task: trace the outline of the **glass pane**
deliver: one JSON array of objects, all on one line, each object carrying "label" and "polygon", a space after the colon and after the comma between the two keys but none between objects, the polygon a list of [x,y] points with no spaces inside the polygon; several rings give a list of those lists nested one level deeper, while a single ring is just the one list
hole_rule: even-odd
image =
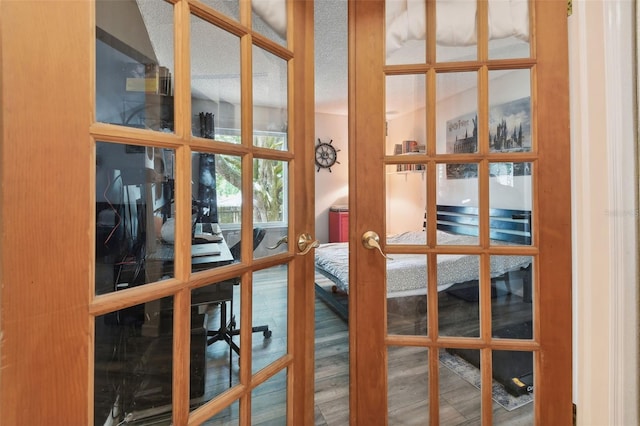
[{"label": "glass pane", "polygon": [[254,146],[258,147],[279,150],[287,149],[286,148],[288,145],[288,139],[286,131],[285,132],[275,131],[259,131],[255,130],[254,133],[253,140]]},{"label": "glass pane", "polygon": [[[191,337],[192,347],[201,346],[203,350],[190,353],[192,370],[201,371],[203,376],[203,388],[202,397],[197,402],[202,403],[209,401],[224,392],[230,387],[239,383],[239,369],[238,360],[239,348],[237,334],[236,319],[240,314],[240,278],[233,279],[193,289],[191,293],[192,314],[191,319]],[[192,401],[192,405],[196,407],[196,401]]]},{"label": "glass pane", "polygon": [[440,425],[480,424],[481,408],[481,395],[480,390],[481,382],[479,358],[480,360],[480,350],[463,350],[450,348],[439,350],[440,366],[439,370],[440,408]]},{"label": "glass pane", "polygon": [[96,294],[103,294],[168,278],[173,276],[173,250],[164,251],[166,226],[173,222],[172,200],[173,196],[175,151],[169,149],[97,142],[96,151]]},{"label": "glass pane", "polygon": [[218,222],[223,230],[223,234],[231,233],[231,230],[239,229],[241,221],[241,204],[242,199],[241,188],[241,157],[221,154],[216,154],[216,186]]},{"label": "glass pane", "polygon": [[490,213],[490,222],[491,244],[500,245],[532,245],[531,211],[533,195],[532,186],[532,163],[526,162],[519,163],[501,162],[489,164],[490,183],[489,187]]},{"label": "glass pane", "polygon": [[489,11],[489,59],[520,58],[530,56],[529,31],[529,10],[527,1],[490,0],[488,3]]},{"label": "glass pane", "polygon": [[[475,349],[456,349],[450,348],[440,351],[440,362],[445,368],[440,368],[441,408],[440,406],[441,424],[480,424],[480,388],[481,384],[480,369],[480,351]],[[532,424],[533,412],[533,393],[529,393],[526,389],[533,390],[527,385],[533,377],[524,371],[531,371],[532,359],[532,354],[528,352],[500,351],[493,351],[493,378],[492,382],[493,412],[493,424],[526,425]],[[463,404],[464,400],[468,400],[470,407]],[[521,388],[520,383],[525,384]]]},{"label": "glass pane", "polygon": [[478,106],[477,83],[477,72],[465,72],[463,73],[441,73],[437,75],[436,83],[437,99],[436,119],[437,145],[436,150],[437,154],[468,153],[478,153],[478,123],[477,110]]},{"label": "glass pane", "polygon": [[530,70],[510,70],[508,71],[492,71],[488,74],[490,79],[489,88],[489,136],[490,152],[531,152],[531,129]]},{"label": "glass pane", "polygon": [[426,63],[426,45],[425,41],[426,29],[426,13],[424,1],[386,0],[385,5],[386,19],[385,17],[386,39],[386,65],[402,64]]},{"label": "glass pane", "polygon": [[387,322],[389,334],[427,335],[427,257],[423,254],[393,254],[391,259],[387,261]]},{"label": "glass pane", "polygon": [[265,382],[254,389],[251,393],[251,425],[287,425],[287,419],[286,399],[287,389],[287,370],[283,370],[272,377]]},{"label": "glass pane", "polygon": [[465,61],[471,61],[477,59],[476,0],[465,0],[461,1],[436,1],[436,58],[437,62]]},{"label": "glass pane", "polygon": [[96,120],[100,122],[167,132],[172,132],[174,128],[173,91],[174,57],[173,38],[173,6],[168,2],[143,0],[136,2],[128,2],[97,0],[96,5]]},{"label": "glass pane", "polygon": [[[426,96],[425,75],[395,75],[386,77],[386,103],[385,107],[387,122],[387,128],[386,151],[388,155],[397,155],[417,153],[424,154],[426,143]],[[398,93],[405,94],[397,97]]]},{"label": "glass pane", "polygon": [[258,223],[279,222],[284,222],[287,218],[287,207],[286,209],[288,183],[287,162],[264,159],[254,159],[254,203],[255,201],[254,216],[254,222]]},{"label": "glass pane", "polygon": [[287,24],[286,1],[276,1],[252,0],[252,26],[253,30],[284,46],[287,44]]},{"label": "glass pane", "polygon": [[437,172],[437,245],[477,245],[479,241],[478,237],[479,233],[478,200],[478,165],[474,163],[466,163],[462,164],[439,164]]},{"label": "glass pane", "polygon": [[480,297],[479,276],[479,255],[437,255],[438,297],[439,334],[443,336],[479,337],[479,301]]},{"label": "glass pane", "polygon": [[534,396],[533,389],[533,353],[516,351],[492,351],[492,358],[493,383],[492,396],[495,402],[493,413],[493,425],[534,425],[533,405]]},{"label": "glass pane", "polygon": [[[133,420],[143,420],[149,418],[169,423],[171,419],[172,384],[173,322],[173,298],[169,297],[121,309],[95,318],[94,415],[94,425],[123,424]],[[192,365],[190,372],[190,398],[202,397],[204,387],[203,366]],[[204,353],[204,341],[192,341],[191,351]]]},{"label": "glass pane", "polygon": [[[229,33],[202,19],[191,15],[191,71],[192,109],[192,135],[199,137],[221,140],[233,143],[240,143],[237,130],[240,126],[241,119],[240,98],[241,94],[240,71],[240,39],[236,36]],[[224,61],[218,60],[225,57]]]},{"label": "glass pane", "polygon": [[388,347],[388,425],[425,425],[429,424],[429,376],[428,349],[417,347]]},{"label": "glass pane", "polygon": [[228,426],[239,425],[239,402],[237,401],[225,408],[210,419],[202,424],[204,426],[216,426],[221,425]]},{"label": "glass pane", "polygon": [[[281,134],[287,132],[288,124],[288,84],[287,61],[280,58],[254,45],[253,50],[253,97],[254,107],[253,111],[254,145],[273,149],[288,150],[287,139]],[[264,132],[277,132],[274,138],[262,138]]]},{"label": "glass pane", "polygon": [[239,0],[199,0],[203,3],[209,6],[217,11],[238,21],[239,21]]},{"label": "glass pane", "polygon": [[492,336],[502,338],[532,339],[532,324],[533,316],[532,293],[532,256],[491,256],[492,296]]},{"label": "glass pane", "polygon": [[[286,244],[277,245],[288,232],[288,162],[264,159],[254,159],[253,176],[253,188],[254,212],[253,216],[254,226],[254,258],[259,258],[283,252],[288,249]],[[267,240],[262,244],[263,239]]]},{"label": "glass pane", "polygon": [[272,268],[254,272],[253,276],[252,319],[252,368],[253,374],[287,353],[288,345],[287,321],[288,317],[288,279],[286,266],[277,266]]},{"label": "glass pane", "polygon": [[[425,164],[420,164],[386,165],[386,208],[387,244],[426,244],[425,220],[426,190]],[[401,168],[409,168],[410,166],[417,170],[397,170]]]},{"label": "glass pane", "polygon": [[192,272],[226,265],[240,258],[240,246],[236,244],[240,228],[241,206],[241,182],[240,157],[199,152],[193,152],[192,157],[192,242]]}]

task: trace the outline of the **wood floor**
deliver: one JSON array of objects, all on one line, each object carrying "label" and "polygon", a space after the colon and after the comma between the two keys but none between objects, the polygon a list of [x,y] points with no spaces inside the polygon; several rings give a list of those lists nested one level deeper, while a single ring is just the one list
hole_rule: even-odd
[{"label": "wood floor", "polygon": [[[316,297],[315,362],[315,425],[341,426],[349,424],[349,370],[348,324],[326,304]],[[389,349],[388,380],[389,425],[428,425],[428,399],[427,348],[394,347]],[[268,325],[272,335],[267,339],[261,331],[252,335],[253,372],[286,353],[287,331],[286,268],[273,268],[256,274],[254,281],[254,325]],[[480,390],[448,367],[441,365],[439,370],[440,392],[440,425],[480,425]],[[192,363],[204,367],[204,394],[193,399],[194,407],[217,396],[238,382],[239,367],[238,357],[224,340],[208,345],[204,344],[204,336],[196,333],[191,337],[202,344],[194,345],[192,356],[197,358],[205,346],[204,360]],[[252,391],[252,425],[286,425],[286,377],[284,371]],[[422,334],[426,329],[426,321],[416,321],[416,316],[424,315],[420,308],[407,309],[403,304],[396,315],[389,315],[389,331]],[[513,411],[508,411],[495,401],[493,407],[494,424],[523,425],[532,424],[533,403],[529,403]],[[439,307],[443,312],[443,318],[454,318],[467,324],[465,316],[475,317],[474,303],[442,295]],[[505,315],[518,316],[530,309],[530,304],[523,304],[518,296],[496,297],[496,306],[501,305]],[[207,421],[205,425],[229,425],[238,423],[238,407],[236,403]],[[220,327],[221,305],[216,304],[203,311],[208,330],[216,330]],[[166,414],[147,418],[130,424],[171,424]],[[236,319],[236,328],[241,326],[237,320],[240,312],[239,297],[234,297],[233,313]],[[164,342],[167,350],[162,353],[170,353],[171,340]],[[96,366],[96,382],[98,387],[101,374]],[[233,317],[228,306],[227,321]],[[496,324],[501,315],[496,307]],[[465,332],[476,333],[472,325]],[[96,417],[96,424],[104,424],[101,418]],[[317,281],[321,283],[324,277],[317,276]],[[234,285],[234,291],[239,293],[239,287]],[[233,340],[239,343],[237,335]]]},{"label": "wood floor", "polygon": [[[348,327],[346,322],[318,298],[316,298],[315,407],[315,426],[331,426],[348,425],[349,414],[348,405]],[[428,425],[428,397],[427,350],[423,348],[398,347],[389,349],[388,385],[389,425]],[[480,390],[442,364],[439,369],[440,391],[440,425],[480,425]],[[469,326],[468,316],[477,318],[477,303],[464,301],[442,293],[439,304],[443,318],[456,318],[466,324],[465,334],[472,335],[477,332],[477,327]],[[502,293],[494,304],[494,325],[498,326],[503,321],[518,321],[530,314],[530,304],[523,304],[520,297]],[[495,401],[493,407],[493,423],[497,425],[533,425],[533,402],[509,412]],[[422,335],[426,330],[426,317],[423,326],[417,327],[414,314],[418,311],[413,303],[413,309],[407,309],[407,305],[402,306],[411,315],[403,315],[401,310],[394,316],[396,323],[391,318],[388,326],[390,331]],[[316,280],[319,284],[330,288],[331,284],[322,275],[317,275]],[[453,332],[454,327],[451,321],[441,326],[441,332]]]}]

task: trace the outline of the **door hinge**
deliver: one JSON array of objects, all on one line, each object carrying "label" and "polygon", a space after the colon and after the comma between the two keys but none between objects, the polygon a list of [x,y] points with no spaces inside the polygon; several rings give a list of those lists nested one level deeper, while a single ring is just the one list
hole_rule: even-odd
[{"label": "door hinge", "polygon": [[572,14],[572,0],[567,0],[567,16],[571,16]]},{"label": "door hinge", "polygon": [[572,403],[573,411],[573,426],[576,426],[577,424],[577,407],[575,403],[573,405]]}]

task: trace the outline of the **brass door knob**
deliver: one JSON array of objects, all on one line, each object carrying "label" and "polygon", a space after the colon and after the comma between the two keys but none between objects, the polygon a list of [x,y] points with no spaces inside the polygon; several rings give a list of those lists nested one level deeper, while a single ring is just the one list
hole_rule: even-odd
[{"label": "brass door knob", "polygon": [[277,248],[281,245],[284,244],[288,244],[288,237],[285,235],[277,241],[277,242],[274,246],[270,246],[266,247],[270,250],[273,250]]},{"label": "brass door knob", "polygon": [[373,231],[366,231],[362,236],[362,243],[365,248],[370,249],[377,249],[381,255],[385,258],[389,260],[394,260],[388,256],[383,252],[379,243],[380,239],[377,233]]},{"label": "brass door knob", "polygon": [[313,239],[313,237],[308,233],[304,233],[299,235],[298,240],[298,247],[300,251],[299,255],[306,255],[311,249],[319,247],[320,244],[318,240]]}]

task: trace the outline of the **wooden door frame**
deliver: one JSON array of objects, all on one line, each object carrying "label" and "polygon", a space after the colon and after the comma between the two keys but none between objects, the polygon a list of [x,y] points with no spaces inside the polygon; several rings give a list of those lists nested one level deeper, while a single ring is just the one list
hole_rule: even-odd
[{"label": "wooden door frame", "polygon": [[[95,22],[93,3],[88,1],[22,2],[1,0],[0,5],[0,96],[2,108],[0,115],[0,227],[0,282],[0,327],[1,331],[0,408],[3,424],[46,424],[55,419],[68,424],[85,424],[92,421],[92,384],[93,322],[89,309],[93,293],[95,250],[95,212],[90,208],[95,190],[93,171],[95,160],[89,130],[92,123],[94,42]],[[314,229],[314,175],[312,146],[314,142],[313,31],[313,2],[295,1],[291,14],[301,21],[289,30],[299,54],[293,78],[303,81],[290,96],[293,131],[291,137],[297,157],[291,162],[291,177],[296,189],[290,205],[292,217],[289,237]],[[313,342],[314,316],[313,257],[295,257],[289,278],[296,283],[292,292],[290,325],[302,325],[294,334],[289,350],[299,360],[289,369],[288,392],[304,403],[287,404],[289,424],[310,424],[313,419]]]},{"label": "wooden door frame", "polygon": [[91,123],[91,44],[93,27],[90,2],[24,2],[2,1],[0,34],[2,115],[1,172],[2,189],[0,206],[1,234],[0,266],[3,287],[1,300],[2,328],[2,364],[0,386],[2,420],[8,424],[44,424],[54,419],[73,424],[86,424],[89,417],[89,389],[88,370],[92,328],[88,308],[93,278],[92,258],[94,254],[92,221],[94,214],[89,210],[93,179],[90,174],[93,157],[88,130]]},{"label": "wooden door frame", "polygon": [[[576,415],[579,423],[604,424],[637,424],[640,405],[638,381],[638,308],[638,189],[637,112],[638,86],[638,9],[636,3],[617,0],[609,2],[588,2],[574,8],[569,21],[571,53],[571,116],[574,189],[573,199],[574,215],[574,288],[575,306],[574,327],[575,339],[574,380]],[[602,395],[617,395],[605,399]]]},{"label": "wooden door frame", "polygon": [[[539,338],[539,351],[535,358],[536,386],[534,413],[537,424],[570,424],[572,417],[572,328],[571,189],[567,21],[566,4],[559,1],[533,1],[530,12],[537,18],[532,32],[536,37],[532,43],[536,59],[533,69],[534,81],[544,81],[546,85],[532,84],[537,101],[531,108],[537,111],[537,122],[542,124],[534,135],[539,153],[537,161],[537,186],[533,201],[537,211],[535,240],[539,248],[536,291],[538,306],[545,306],[542,313],[535,308],[534,316]],[[384,76],[376,71],[382,69],[384,29],[371,19],[374,9],[384,8],[382,2],[350,0],[349,5],[349,99],[350,171],[350,269],[349,282],[358,284],[350,286],[350,346],[351,359],[350,390],[351,424],[378,423],[387,416],[386,345],[382,320],[372,327],[372,312],[380,320],[386,309],[384,287],[374,277],[385,276],[384,265],[375,251],[368,252],[362,249],[360,238],[364,231],[373,230],[381,234],[384,229],[384,201],[382,191],[372,191],[367,189],[384,187],[378,160],[383,159],[384,118],[383,104]],[[429,376],[437,375],[437,369],[431,368]],[[490,410],[483,410],[483,417],[490,417]],[[357,206],[367,205],[366,213]],[[363,388],[376,390],[362,393]],[[359,94],[365,94],[365,99],[358,99]],[[551,394],[543,389],[554,389]]]},{"label": "wooden door frame", "polygon": [[[542,389],[555,389],[554,395],[544,392],[535,392],[535,417],[539,424],[571,424],[573,411],[572,402],[572,265],[571,230],[571,159],[569,118],[568,37],[566,3],[559,1],[534,1],[537,26],[534,30],[538,60],[536,68],[537,80],[546,82],[545,87],[533,86],[532,90],[538,92],[538,104],[532,107],[537,109],[538,122],[546,125],[537,127],[538,132],[537,139],[539,149],[538,186],[536,191],[539,215],[538,224],[539,257],[538,282],[539,306],[550,306],[543,314],[537,312],[537,324],[540,330],[541,353],[537,364],[538,370],[536,386]],[[544,28],[552,28],[558,31],[545,31]],[[564,34],[563,38],[558,39],[557,34]],[[561,168],[554,165],[566,165]]]},{"label": "wooden door frame", "polygon": [[[315,170],[314,166],[315,124],[314,43],[314,1],[295,0],[293,27],[290,31],[296,55],[294,61],[302,61],[302,66],[296,66],[292,77],[295,81],[302,82],[299,87],[303,90],[293,92],[292,120],[295,132],[292,136],[294,142],[295,158],[291,172],[296,187],[289,211],[294,214],[289,240],[305,232],[314,235],[315,223]],[[313,424],[314,417],[315,289],[314,284],[315,266],[313,251],[305,256],[296,256],[293,278],[294,293],[301,292],[296,298],[289,323],[291,330],[294,323],[302,324],[294,337],[295,344],[293,351],[300,361],[294,365],[294,373],[290,390],[301,397],[303,404],[289,404],[289,424]],[[290,249],[297,250],[296,245],[289,243]]]},{"label": "wooden door frame", "polygon": [[[350,218],[349,225],[350,260],[349,283],[358,283],[349,287],[350,425],[380,424],[381,419],[386,419],[387,393],[387,378],[380,366],[386,366],[387,353],[385,342],[385,330],[380,327],[366,327],[360,328],[359,324],[371,323],[371,317],[384,318],[386,309],[386,297],[384,285],[379,278],[385,275],[385,267],[376,251],[363,251],[360,236],[371,229],[384,237],[384,195],[382,190],[370,190],[374,188],[384,188],[384,180],[377,163],[369,163],[362,158],[384,158],[384,143],[376,143],[383,138],[385,121],[383,105],[384,81],[380,74],[367,71],[371,69],[382,69],[384,46],[380,34],[384,34],[384,29],[375,19],[376,11],[384,14],[384,2],[349,0],[348,8],[349,108],[349,205]],[[378,392],[360,392],[359,387],[365,384]],[[373,208],[363,212],[357,206],[363,201]],[[366,49],[359,50],[355,45],[365,45]],[[366,150],[367,154],[363,157],[359,150]],[[370,55],[378,50],[379,55]]]}]

